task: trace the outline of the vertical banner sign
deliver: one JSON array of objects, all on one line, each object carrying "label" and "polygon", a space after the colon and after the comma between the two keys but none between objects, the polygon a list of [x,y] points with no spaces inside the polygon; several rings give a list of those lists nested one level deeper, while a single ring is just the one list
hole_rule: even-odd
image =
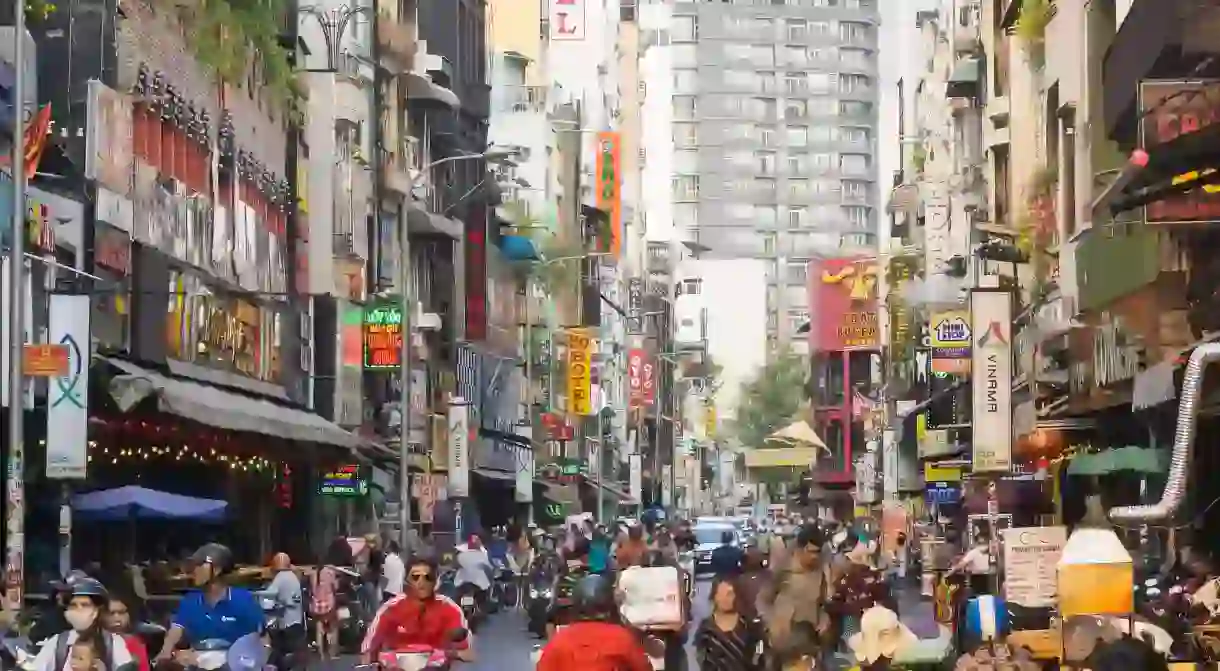
[{"label": "vertical banner sign", "polygon": [[638,454],[632,454],[628,456],[629,462],[629,497],[631,502],[637,504],[642,503],[642,455]]},{"label": "vertical banner sign", "polygon": [[50,298],[48,341],[52,344],[66,346],[69,354],[68,370],[66,376],[49,378],[47,419],[46,474],[51,479],[86,479],[87,457],[88,396],[90,347],[90,296],[53,294]]},{"label": "vertical banner sign", "polygon": [[367,306],[364,311],[362,329],[363,351],[363,363],[366,370],[388,370],[397,369],[401,366],[402,326],[402,311],[400,306],[382,304]]},{"label": "vertical banner sign", "polygon": [[[11,336],[11,326],[8,317],[12,295],[7,281],[9,270],[9,257],[5,256],[0,263],[0,344],[0,374],[6,382],[0,386],[0,404],[8,408],[8,393],[9,350],[7,344]],[[32,287],[28,264],[23,277],[23,320],[24,342],[28,343],[32,342],[33,308]],[[23,401],[27,409],[33,408],[33,385],[27,379],[24,384],[25,394]],[[0,194],[4,189],[0,184]]]},{"label": "vertical banner sign", "polygon": [[[519,448],[515,448],[517,460],[517,469],[515,481],[515,502],[520,503],[533,503],[533,488],[535,472],[535,456],[532,449]],[[516,425],[513,430],[517,436],[532,444],[532,426]]]},{"label": "vertical banner sign", "polygon": [[656,367],[650,359],[645,355],[641,369],[641,381],[642,403],[645,406],[651,406],[655,403],[656,395],[656,381],[655,379]]},{"label": "vertical banner sign", "polygon": [[620,156],[621,138],[618,132],[601,132],[597,134],[599,153],[596,174],[596,203],[599,210],[609,213],[610,239],[607,251],[612,259],[617,259],[621,249],[621,201]]},{"label": "vertical banner sign", "polygon": [[555,41],[584,41],[586,33],[586,26],[585,3],[589,0],[549,0],[549,20],[550,40]]},{"label": "vertical banner sign", "polygon": [[643,385],[643,369],[646,359],[644,350],[639,347],[629,350],[628,359],[629,393],[629,407],[633,409],[644,406]]},{"label": "vertical banner sign", "polygon": [[931,353],[931,370],[936,373],[953,374],[970,374],[972,333],[969,314],[963,310],[934,312],[930,321]]},{"label": "vertical banner sign", "polygon": [[662,506],[668,508],[673,505],[672,474],[673,467],[670,465],[663,465],[661,470],[662,474]]},{"label": "vertical banner sign", "polygon": [[973,341],[972,374],[972,467],[975,472],[1007,472],[1011,466],[1012,442],[1012,295],[1009,291],[977,290],[971,291],[971,329]]},{"label": "vertical banner sign", "polygon": [[469,497],[470,463],[470,423],[469,418],[470,402],[461,397],[454,397],[449,401],[448,416],[449,451],[448,458],[448,494],[453,497]]},{"label": "vertical banner sign", "polygon": [[636,277],[628,280],[627,328],[629,334],[644,334],[643,315],[643,279]]},{"label": "vertical banner sign", "polygon": [[585,329],[573,329],[568,331],[568,406],[570,415],[590,415],[593,411],[591,380],[591,353],[592,341]]}]

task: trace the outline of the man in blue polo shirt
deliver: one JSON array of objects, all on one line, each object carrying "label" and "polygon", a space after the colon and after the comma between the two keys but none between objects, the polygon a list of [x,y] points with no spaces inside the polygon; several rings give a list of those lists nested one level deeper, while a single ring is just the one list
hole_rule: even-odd
[{"label": "man in blue polo shirt", "polygon": [[[225,576],[233,569],[232,553],[227,547],[212,542],[201,547],[191,558],[194,565],[193,580],[198,589],[187,594],[180,603],[162,648],[156,659],[157,663],[172,659],[176,647],[184,635],[191,644],[212,639],[221,639],[231,643],[248,634],[261,632],[263,622],[263,613],[257,600],[249,590],[228,586]],[[190,659],[181,660],[186,664]]]}]

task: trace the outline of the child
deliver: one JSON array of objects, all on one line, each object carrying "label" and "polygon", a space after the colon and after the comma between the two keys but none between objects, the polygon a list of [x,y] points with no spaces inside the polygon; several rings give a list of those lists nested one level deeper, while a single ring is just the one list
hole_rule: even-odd
[{"label": "child", "polygon": [[70,671],[105,671],[105,666],[101,659],[101,655],[94,640],[87,638],[80,638],[71,646],[69,662]]}]

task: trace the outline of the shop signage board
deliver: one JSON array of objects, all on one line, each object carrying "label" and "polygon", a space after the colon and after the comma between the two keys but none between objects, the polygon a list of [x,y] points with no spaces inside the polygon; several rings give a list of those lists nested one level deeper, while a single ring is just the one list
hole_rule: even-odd
[{"label": "shop signage board", "polygon": [[[621,157],[621,135],[616,132],[600,132],[597,136],[599,154],[596,172],[596,202],[598,208],[609,214],[610,238],[608,248],[604,250],[610,254],[610,258],[617,259],[621,249],[621,173],[620,169]],[[586,0],[576,0],[581,3]]]},{"label": "shop signage board", "polygon": [[[1137,109],[1148,110],[1142,118],[1139,129],[1140,146],[1148,151],[1182,136],[1198,132],[1215,123],[1217,118],[1215,111],[1220,104],[1220,80],[1147,80],[1139,82]],[[1180,193],[1165,195],[1145,205],[1145,219],[1148,224],[1171,225],[1208,223],[1220,221],[1220,189],[1213,185]],[[1209,166],[1193,166],[1197,171]],[[1195,179],[1199,175],[1183,175]]]},{"label": "shop signage board", "polygon": [[1003,530],[1003,557],[1005,597],[1008,602],[1031,608],[1055,607],[1058,593],[1058,564],[1067,541],[1067,529],[1061,526],[1042,527],[1017,527]]},{"label": "shop signage board", "polygon": [[400,305],[383,304],[365,306],[363,321],[363,336],[364,368],[370,370],[393,370],[401,367],[402,329],[402,319],[403,315]]},{"label": "shop signage board", "polygon": [[[533,491],[535,471],[535,456],[533,450],[519,447],[514,449],[517,460],[517,468],[515,482],[515,502],[528,504],[533,502]],[[532,426],[518,424],[513,427],[516,435],[528,444],[532,444]]]},{"label": "shop signage board", "polygon": [[951,310],[933,313],[930,323],[931,349],[931,368],[933,373],[954,374],[970,374],[972,333],[969,312],[964,310]]},{"label": "shop signage board", "polygon": [[593,414],[591,365],[592,361],[592,341],[586,329],[573,329],[568,331],[568,360],[567,371],[569,412],[573,415],[581,416]]},{"label": "shop signage board", "polygon": [[471,455],[470,402],[460,397],[454,397],[449,401],[448,418],[448,475],[449,481],[448,490],[451,497],[465,497],[470,495],[470,465]]},{"label": "shop signage board", "polygon": [[358,464],[344,464],[328,470],[322,475],[319,481],[319,494],[324,496],[345,497],[363,497],[369,493],[369,475],[363,471]]},{"label": "shop signage board", "polygon": [[549,0],[549,10],[548,23],[551,41],[583,41],[586,37],[586,0]]},{"label": "shop signage board", "polygon": [[644,286],[643,278],[633,277],[628,280],[627,330],[629,334],[644,334],[643,302]]},{"label": "shop signage board", "polygon": [[833,351],[876,348],[880,345],[877,288],[879,268],[875,259],[847,258],[814,259],[809,265],[812,286],[811,309],[819,316],[811,332],[812,343],[817,351]]},{"label": "shop signage board", "polygon": [[51,294],[50,298],[48,324],[48,340],[68,350],[68,366],[64,374],[49,380],[47,403],[46,474],[49,479],[85,479],[87,470],[88,450],[89,363],[91,358],[90,322],[90,295]]},{"label": "shop signage board", "polygon": [[641,348],[636,348],[629,351],[628,358],[629,390],[629,404],[631,408],[638,408],[652,405],[655,400],[655,367],[651,362],[645,350]]},{"label": "shop signage board", "polygon": [[68,345],[46,344],[26,344],[24,350],[23,373],[29,377],[61,377],[68,374],[69,369],[70,351]]},{"label": "shop signage board", "polygon": [[1012,466],[1012,380],[1013,376],[1012,323],[1012,294],[1005,290],[974,289],[971,293],[971,336],[973,340],[972,365],[972,467],[974,472],[1007,472]]}]

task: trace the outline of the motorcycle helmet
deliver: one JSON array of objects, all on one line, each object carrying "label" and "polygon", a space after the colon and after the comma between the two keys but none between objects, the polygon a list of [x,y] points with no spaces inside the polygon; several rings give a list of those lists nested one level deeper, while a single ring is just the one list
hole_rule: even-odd
[{"label": "motorcycle helmet", "polygon": [[207,543],[196,550],[191,557],[191,563],[196,565],[203,564],[210,564],[213,568],[213,577],[218,577],[228,573],[234,568],[234,560],[232,551],[226,546],[218,543]]},{"label": "motorcycle helmet", "polygon": [[84,597],[88,598],[100,607],[106,605],[109,600],[109,595],[107,590],[101,582],[93,578],[86,576],[75,578],[68,583],[68,588],[64,595],[64,599],[68,602],[77,597]]},{"label": "motorcycle helmet", "polygon": [[572,599],[576,617],[583,620],[605,620],[613,618],[617,612],[617,605],[615,597],[615,589],[613,581],[601,575],[593,574],[581,578],[573,588]]}]

